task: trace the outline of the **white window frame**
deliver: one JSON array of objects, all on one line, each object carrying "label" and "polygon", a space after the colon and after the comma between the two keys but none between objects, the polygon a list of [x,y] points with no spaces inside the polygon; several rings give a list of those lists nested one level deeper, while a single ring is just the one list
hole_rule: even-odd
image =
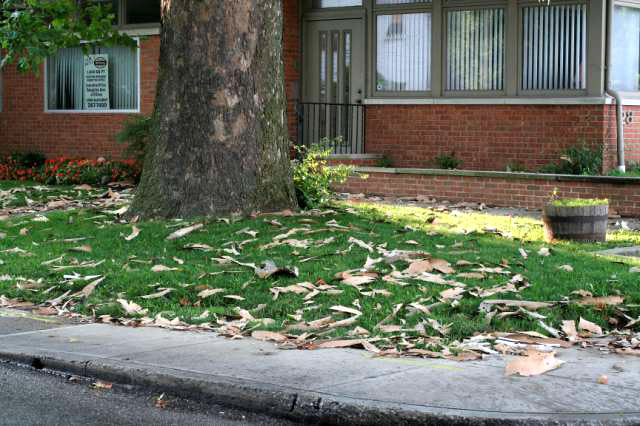
[{"label": "white window frame", "polygon": [[44,93],[44,112],[54,114],[133,114],[141,112],[141,77],[140,48],[140,38],[135,38],[137,45],[136,52],[137,70],[138,74],[137,79],[137,109],[99,110],[71,109],[49,109],[48,104],[48,90],[47,86],[48,78],[48,58],[45,58],[44,67],[44,77],[43,81]]}]

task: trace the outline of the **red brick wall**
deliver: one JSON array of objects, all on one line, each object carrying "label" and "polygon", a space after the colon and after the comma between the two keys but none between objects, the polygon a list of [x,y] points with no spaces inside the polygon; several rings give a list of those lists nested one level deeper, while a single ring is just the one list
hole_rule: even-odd
[{"label": "red brick wall", "polygon": [[[30,74],[24,75],[18,73],[14,67],[3,70],[3,105],[0,114],[0,156],[19,151],[39,151],[50,157],[68,156],[73,157],[95,158],[101,156],[108,158],[121,158],[125,146],[117,143],[114,138],[114,134],[121,129],[123,121],[127,120],[128,114],[95,113],[44,113],[44,71],[37,78]],[[140,59],[141,73],[141,113],[146,114],[152,113],[156,87],[159,49],[159,37],[155,36],[149,38],[141,43]]]},{"label": "red brick wall", "polygon": [[[50,157],[66,156],[92,158],[103,156],[109,158],[121,158],[125,147],[115,141],[114,136],[127,118],[128,114],[44,113],[44,90],[43,71],[38,78],[31,75],[19,75],[15,69],[5,69],[3,73],[3,105],[0,114],[0,156],[19,151],[39,151]],[[295,112],[295,104],[298,98],[300,74],[300,23],[298,5],[298,0],[283,0],[284,29],[283,33],[285,78],[288,106],[288,122],[290,137],[295,141],[297,130],[297,118]],[[152,112],[155,98],[160,40],[159,36],[152,36],[142,43],[140,56],[141,66],[141,112],[148,115]]]},{"label": "red brick wall", "polygon": [[499,177],[441,176],[408,174],[368,173],[369,179],[352,178],[345,184],[337,187],[337,191],[387,196],[415,196],[420,195],[457,202],[476,202],[494,206],[500,206],[530,208],[541,208],[557,187],[559,197],[584,198],[608,198],[612,209],[624,216],[640,216],[640,183],[628,184],[619,184],[573,181],[561,181],[538,179],[518,179]]},{"label": "red brick wall", "polygon": [[283,0],[283,16],[284,20],[283,39],[283,53],[285,72],[285,85],[288,103],[288,112],[287,117],[288,121],[289,135],[292,141],[297,141],[297,126],[296,103],[299,99],[300,89],[301,53],[300,48],[301,44],[301,22],[299,14],[299,0]]},{"label": "red brick wall", "polygon": [[[631,112],[633,115],[631,123],[625,124],[624,128],[625,148],[625,163],[628,165],[635,163],[640,163],[640,106],[624,106],[624,112]],[[617,167],[617,143],[616,139],[617,135],[616,112],[615,105],[610,105],[606,116],[607,120],[608,136],[607,144],[609,148],[605,160],[611,168]]]},{"label": "red brick wall", "polygon": [[391,106],[367,106],[367,129],[366,152],[386,155],[391,158],[394,167],[433,167],[435,156],[454,153],[456,157],[463,161],[461,168],[475,170],[505,170],[508,163],[518,162],[524,164],[529,171],[537,171],[540,167],[559,159],[559,154],[568,147],[585,141],[589,144],[603,143],[609,130],[606,125],[606,106],[602,105],[395,105]]}]

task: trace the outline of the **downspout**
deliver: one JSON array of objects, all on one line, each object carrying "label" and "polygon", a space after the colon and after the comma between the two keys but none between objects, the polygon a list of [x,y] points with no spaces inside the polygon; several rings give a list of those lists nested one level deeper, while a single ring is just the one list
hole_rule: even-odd
[{"label": "downspout", "polygon": [[608,0],[607,15],[606,42],[605,72],[606,76],[605,81],[605,90],[607,94],[615,98],[616,106],[617,140],[617,170],[624,173],[626,171],[625,160],[624,124],[623,115],[623,104],[622,95],[617,91],[611,88],[612,84],[611,67],[613,43],[613,34],[614,0]]}]

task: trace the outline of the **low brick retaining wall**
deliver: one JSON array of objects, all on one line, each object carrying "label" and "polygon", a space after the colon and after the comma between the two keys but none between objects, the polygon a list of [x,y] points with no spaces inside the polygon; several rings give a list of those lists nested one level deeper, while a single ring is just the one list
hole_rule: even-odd
[{"label": "low brick retaining wall", "polygon": [[476,202],[496,206],[531,208],[541,209],[556,188],[559,197],[582,198],[608,198],[612,209],[620,215],[640,217],[640,178],[622,177],[560,175],[544,174],[471,171],[361,167],[356,171],[368,174],[369,178],[365,180],[352,176],[345,184],[335,187],[338,192],[360,193],[385,196],[416,196],[420,195],[457,202]]}]

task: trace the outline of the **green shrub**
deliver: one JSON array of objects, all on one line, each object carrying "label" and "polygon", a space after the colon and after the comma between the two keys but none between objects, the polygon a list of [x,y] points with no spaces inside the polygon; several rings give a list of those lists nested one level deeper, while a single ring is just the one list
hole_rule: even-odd
[{"label": "green shrub", "polygon": [[463,162],[455,156],[455,151],[450,154],[442,154],[436,157],[434,161],[438,168],[445,169],[457,169]]},{"label": "green shrub", "polygon": [[387,168],[392,167],[393,163],[393,161],[389,156],[385,155],[384,155],[376,161],[376,166],[379,167]]},{"label": "green shrub", "polygon": [[147,147],[151,141],[153,117],[136,115],[130,117],[124,125],[123,129],[115,135],[116,139],[119,143],[123,143],[127,144],[126,154],[141,162],[144,158]]},{"label": "green shrub", "polygon": [[610,176],[633,177],[640,177],[640,163],[632,163],[628,165],[627,164],[626,171],[623,173],[621,172],[616,169],[611,170],[608,174]]},{"label": "green shrub", "polygon": [[603,156],[603,145],[591,148],[584,143],[580,146],[574,146],[570,147],[562,154],[558,163],[551,163],[539,169],[543,173],[567,174],[578,175],[600,175],[602,170]]},{"label": "green shrub", "polygon": [[315,208],[329,201],[332,194],[331,186],[336,183],[344,183],[353,172],[353,166],[339,165],[330,167],[327,163],[327,158],[331,154],[331,150],[323,147],[329,146],[329,141],[323,139],[320,145],[315,145],[310,148],[302,147],[296,147],[299,159],[293,160],[293,176],[297,199],[301,208]]},{"label": "green shrub", "polygon": [[522,163],[518,162],[511,162],[507,164],[506,169],[507,172],[526,172],[528,171],[526,166]]},{"label": "green shrub", "polygon": [[42,166],[45,162],[46,158],[44,154],[37,152],[23,152],[25,153],[16,152],[11,155],[10,159],[17,165],[25,168],[38,167]]}]

